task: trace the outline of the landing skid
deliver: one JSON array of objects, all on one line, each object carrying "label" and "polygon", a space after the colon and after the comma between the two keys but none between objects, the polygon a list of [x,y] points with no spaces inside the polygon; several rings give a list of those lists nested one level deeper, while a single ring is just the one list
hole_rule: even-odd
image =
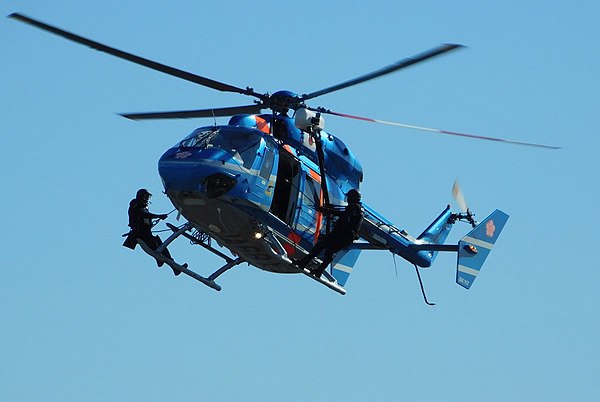
[{"label": "landing skid", "polygon": [[[157,260],[166,264],[174,270],[181,272],[218,291],[222,289],[220,285],[215,282],[215,279],[231,268],[245,261],[240,257],[234,259],[214,248],[208,243],[202,241],[188,233],[186,233],[194,227],[189,222],[181,227],[177,227],[169,223],[166,225],[174,232],[161,246],[154,250],[148,247],[143,241],[138,239],[138,243],[145,252]],[[203,247],[226,261],[224,265],[209,276],[204,277],[189,269],[186,264],[182,265],[162,255],[163,250],[179,236],[183,236],[194,243]],[[298,272],[303,274],[335,291],[340,294],[345,295],[346,291],[342,286],[338,285],[335,279],[329,273],[325,271],[322,277],[317,278],[306,268],[302,269],[298,268]],[[291,265],[294,263],[285,256],[279,256],[285,261]]]},{"label": "landing skid", "polygon": [[[341,286],[337,284],[335,280],[328,272],[324,271],[322,276],[323,276],[327,279],[323,279],[322,277],[316,277],[309,269],[305,268],[298,268],[298,272],[302,273],[314,280],[320,283],[342,295],[346,295],[346,290]],[[295,265],[290,259],[285,258],[291,265]]]},{"label": "landing skid", "polygon": [[346,295],[346,290],[342,287],[335,283],[334,280],[328,273],[324,272],[323,275],[332,280],[320,278],[322,277],[317,277],[310,272],[307,268],[301,270],[305,275],[335,291],[343,295]]},{"label": "landing skid", "polygon": [[[285,248],[281,244],[273,235],[269,237],[272,246],[282,251],[279,253],[275,252],[275,248],[271,247],[273,254],[278,256],[281,260],[297,269],[298,273],[302,273],[310,278],[311,278],[323,285],[327,286],[328,288],[337,292],[342,295],[346,295],[346,289],[337,284],[335,278],[326,271],[323,272],[323,276],[327,279],[318,278],[311,273],[307,268],[301,268],[296,265],[294,261],[290,260],[285,251],[284,252]],[[313,264],[319,264],[322,262],[314,259]]]},{"label": "landing skid", "polygon": [[[158,261],[166,264],[174,270],[181,272],[217,291],[222,289],[220,285],[215,282],[215,279],[231,268],[245,261],[241,258],[233,259],[207,245],[200,242],[192,236],[184,232],[191,230],[192,226],[189,222],[180,228],[167,224],[174,233],[157,249],[153,250],[146,245],[142,240],[138,239],[138,243],[144,251]],[[186,264],[182,265],[162,255],[162,251],[180,235],[183,235],[196,243],[201,245],[226,260],[226,264],[207,277],[204,277],[189,269]]]}]

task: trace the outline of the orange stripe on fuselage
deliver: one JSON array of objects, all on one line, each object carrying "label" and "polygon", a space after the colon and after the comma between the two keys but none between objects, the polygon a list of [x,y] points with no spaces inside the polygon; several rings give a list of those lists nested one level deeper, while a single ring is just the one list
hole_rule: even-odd
[{"label": "orange stripe on fuselage", "polygon": [[321,182],[321,176],[315,171],[311,169],[308,169],[310,177],[320,184]]},{"label": "orange stripe on fuselage", "polygon": [[[316,223],[314,239],[313,243],[316,244],[319,237],[322,223],[322,213],[317,210],[316,213]],[[315,171],[311,169],[308,169],[309,175],[313,179],[318,183],[321,184],[321,176]],[[323,206],[323,192],[321,189],[319,196],[319,206]]]},{"label": "orange stripe on fuselage", "polygon": [[295,156],[295,152],[294,151],[289,145],[285,144],[282,148],[286,151],[293,156]]},{"label": "orange stripe on fuselage", "polygon": [[257,129],[267,134],[271,133],[270,132],[270,129],[269,124],[264,118],[257,116],[255,116],[255,118],[257,125]]}]

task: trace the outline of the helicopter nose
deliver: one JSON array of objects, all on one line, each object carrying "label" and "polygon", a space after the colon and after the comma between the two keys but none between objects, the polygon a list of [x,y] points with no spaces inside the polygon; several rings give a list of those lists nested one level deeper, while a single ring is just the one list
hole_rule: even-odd
[{"label": "helicopter nose", "polygon": [[232,175],[224,173],[220,168],[220,164],[206,164],[190,155],[183,158],[167,153],[159,160],[159,173],[166,191],[204,193],[207,198],[217,198],[227,193],[233,189],[239,181]]},{"label": "helicopter nose", "polygon": [[206,194],[209,199],[218,197],[230,191],[237,184],[237,180],[225,174],[221,173],[217,173],[207,177],[204,181],[204,183]]},{"label": "helicopter nose", "polygon": [[196,192],[201,190],[201,184],[202,180],[206,175],[203,171],[204,169],[191,157],[186,156],[186,158],[177,157],[168,152],[160,158],[158,165],[159,174],[166,190],[185,191],[189,191]]}]

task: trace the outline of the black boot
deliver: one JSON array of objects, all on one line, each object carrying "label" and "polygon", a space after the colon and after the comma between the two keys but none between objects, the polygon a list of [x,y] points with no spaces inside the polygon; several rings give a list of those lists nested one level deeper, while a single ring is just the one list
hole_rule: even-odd
[{"label": "black boot", "polygon": [[311,274],[317,278],[320,278],[324,271],[326,267],[322,265],[317,268],[313,270],[310,270]]}]

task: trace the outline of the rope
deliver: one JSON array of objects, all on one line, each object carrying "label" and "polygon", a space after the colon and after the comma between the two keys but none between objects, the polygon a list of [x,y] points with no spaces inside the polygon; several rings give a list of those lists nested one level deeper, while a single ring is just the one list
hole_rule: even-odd
[{"label": "rope", "polygon": [[[152,230],[152,233],[156,233],[169,232],[172,230],[168,229],[164,229],[162,230]],[[161,219],[157,219],[153,221],[152,227],[154,227],[159,223]],[[171,214],[178,209],[175,208],[166,214],[167,216]],[[178,227],[181,228],[182,226]]]}]

